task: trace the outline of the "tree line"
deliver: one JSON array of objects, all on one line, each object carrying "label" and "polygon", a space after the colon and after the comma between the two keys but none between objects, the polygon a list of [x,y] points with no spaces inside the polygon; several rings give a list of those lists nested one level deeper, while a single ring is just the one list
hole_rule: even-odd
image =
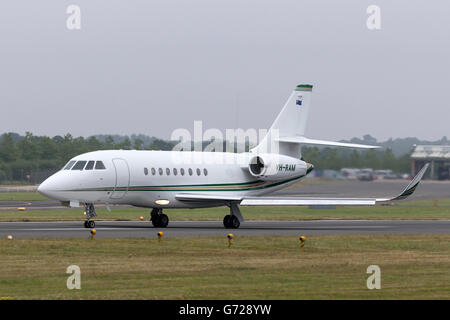
[{"label": "tree line", "polygon": [[70,133],[63,136],[55,136],[52,138],[45,136],[35,136],[28,131],[23,137],[15,133],[5,133],[0,136],[0,181],[24,181],[35,182],[41,180],[50,174],[60,169],[68,160],[77,155],[91,151],[102,150],[121,149],[128,150],[132,149],[143,150],[171,150],[174,144],[160,139],[151,139],[150,143],[145,144],[144,139],[138,138],[131,139],[127,136],[120,139],[115,136],[107,136],[100,138],[93,136],[87,138],[81,137],[73,137]]},{"label": "tree line", "polygon": [[[122,149],[127,150],[133,149],[138,150],[171,150],[179,142],[139,136],[92,136],[87,138],[81,137],[74,137],[70,134],[52,137],[44,136],[36,136],[28,131],[23,137],[15,133],[5,133],[0,136],[0,181],[26,181],[34,183],[42,181],[45,177],[61,168],[68,160],[77,155],[91,151],[100,150]],[[338,170],[344,167],[357,168],[390,169],[396,172],[409,172],[410,161],[409,154],[396,157],[390,149],[362,151],[328,148],[302,147],[302,155],[305,161],[313,163],[316,169],[333,169]],[[250,149],[247,143],[245,150]]]}]

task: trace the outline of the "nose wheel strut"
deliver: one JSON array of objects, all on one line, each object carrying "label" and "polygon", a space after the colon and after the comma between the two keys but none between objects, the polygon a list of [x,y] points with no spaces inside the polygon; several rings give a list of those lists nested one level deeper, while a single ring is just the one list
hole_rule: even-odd
[{"label": "nose wheel strut", "polygon": [[89,219],[96,217],[97,216],[94,205],[92,203],[90,204],[85,204],[85,211],[87,219],[84,223],[84,227],[87,228],[95,228],[95,222]]}]

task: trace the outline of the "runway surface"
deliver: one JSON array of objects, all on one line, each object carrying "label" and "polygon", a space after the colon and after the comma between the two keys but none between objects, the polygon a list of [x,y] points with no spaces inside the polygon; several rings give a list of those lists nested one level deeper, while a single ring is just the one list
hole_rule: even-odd
[{"label": "runway surface", "polygon": [[[282,236],[356,234],[450,234],[450,220],[316,220],[312,221],[245,221],[239,229],[225,229],[221,221],[171,221],[168,228],[153,228],[149,221],[96,221],[96,238],[155,238],[158,231],[164,231],[164,237],[190,237],[213,236],[224,236],[231,232],[236,236]],[[84,229],[82,221],[71,221],[67,222],[0,222],[0,238],[6,238],[9,234],[16,238],[54,238],[58,237],[73,238],[88,238],[90,234],[90,229]]]}]

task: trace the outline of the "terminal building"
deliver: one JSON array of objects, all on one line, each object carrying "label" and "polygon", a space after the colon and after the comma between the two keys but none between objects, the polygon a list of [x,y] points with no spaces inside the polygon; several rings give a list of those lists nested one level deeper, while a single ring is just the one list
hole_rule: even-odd
[{"label": "terminal building", "polygon": [[430,162],[430,166],[429,171],[427,175],[430,179],[437,180],[450,180],[450,145],[416,145],[411,155],[412,162],[411,173],[414,175],[420,170],[425,163]]}]

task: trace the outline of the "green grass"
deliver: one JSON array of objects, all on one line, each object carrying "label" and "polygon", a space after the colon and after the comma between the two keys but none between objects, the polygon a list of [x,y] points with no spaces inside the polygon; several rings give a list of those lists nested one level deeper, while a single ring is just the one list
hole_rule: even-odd
[{"label": "green grass", "polygon": [[0,195],[0,201],[39,201],[50,200],[50,199],[36,192],[1,192]]},{"label": "green grass", "polygon": [[[450,219],[450,199],[440,199],[435,207],[432,200],[408,202],[401,202],[388,206],[360,207],[338,207],[334,209],[310,209],[306,207],[240,207],[245,219],[250,220],[300,220],[323,219]],[[36,209],[24,211],[11,210],[5,211],[0,211],[0,221],[21,221],[84,220],[83,208],[69,208],[65,209]],[[221,220],[230,210],[225,207],[219,208],[191,209],[166,209],[165,212],[171,220]],[[97,209],[98,220],[138,220],[141,215],[148,220],[150,209],[112,207],[111,213],[104,209]]]},{"label": "green grass", "polygon": [[[450,299],[450,235],[396,236],[308,236],[304,250],[300,249],[298,237],[236,237],[229,249],[225,237],[193,238],[168,238],[159,243],[154,239],[78,239],[0,240],[0,297],[9,297],[15,299],[342,299]],[[66,285],[66,268],[73,263],[81,268],[81,290],[67,290]],[[381,290],[368,290],[366,286],[366,268],[373,264],[381,267]]]}]

